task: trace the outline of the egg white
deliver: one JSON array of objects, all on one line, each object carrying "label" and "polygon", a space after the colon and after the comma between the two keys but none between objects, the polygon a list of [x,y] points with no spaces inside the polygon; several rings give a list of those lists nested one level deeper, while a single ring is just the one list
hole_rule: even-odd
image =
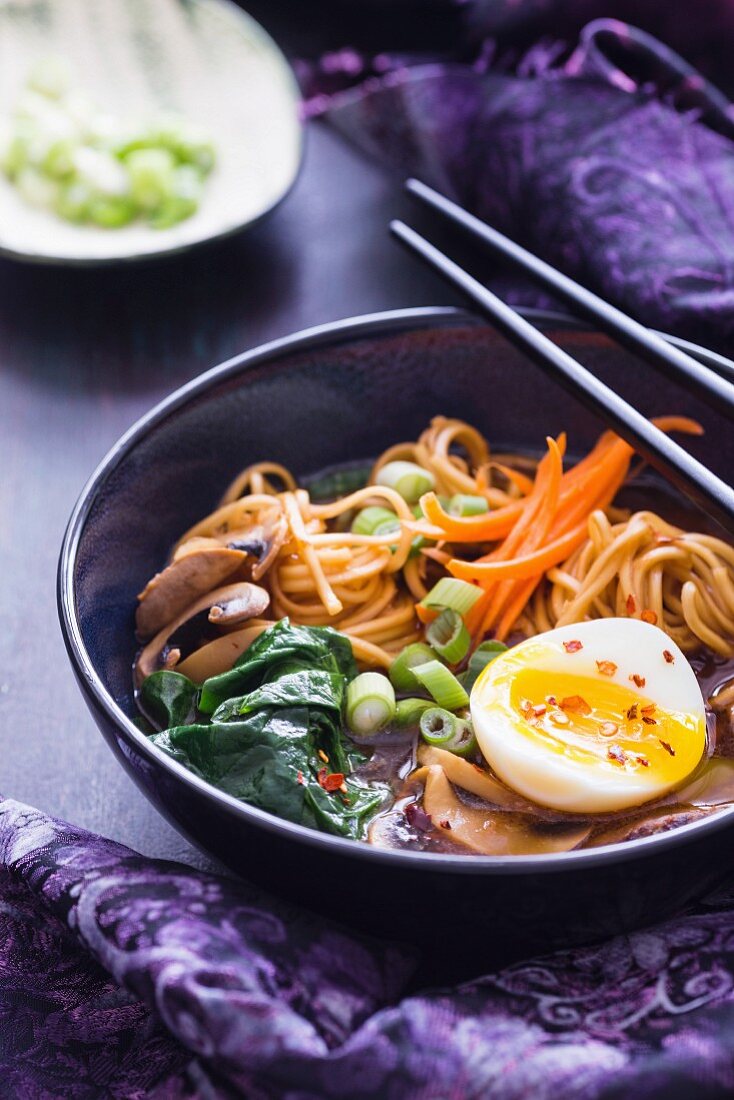
[{"label": "egg white", "polygon": [[[471,697],[471,712],[478,745],[491,768],[510,787],[540,805],[567,812],[602,813],[637,806],[666,794],[690,776],[706,747],[704,700],[693,670],[678,646],[661,629],[635,618],[609,618],[561,627],[524,641],[490,663],[475,684]],[[630,700],[653,701],[661,711],[678,716],[687,725],[686,740],[676,759],[653,760],[643,767],[631,756],[625,766],[580,747],[578,739],[562,729],[541,735],[510,700],[513,678],[525,669],[542,670],[552,684],[553,674],[567,674],[587,678],[592,697],[595,684],[602,690],[605,678],[600,676],[598,661],[616,664],[612,679],[629,694]],[[568,652],[563,643],[581,642],[581,648]],[[630,677],[644,678],[644,687],[638,688]]]}]

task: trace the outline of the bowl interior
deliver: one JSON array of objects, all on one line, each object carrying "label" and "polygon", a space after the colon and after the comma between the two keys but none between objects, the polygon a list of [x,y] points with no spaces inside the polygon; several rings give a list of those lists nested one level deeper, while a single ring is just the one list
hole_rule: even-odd
[{"label": "bowl interior", "polygon": [[[570,454],[585,452],[604,426],[497,335],[465,315],[422,317],[414,310],[397,331],[379,320],[367,335],[364,330],[317,336],[237,366],[227,367],[197,383],[139,425],[108,467],[90,497],[78,544],[73,581],[81,636],[94,668],[115,702],[129,716],[135,715],[130,667],[135,653],[134,618],[135,596],[163,563],[170,548],[184,530],[213,508],[232,477],[246,464],[268,458],[280,462],[301,476],[350,460],[369,459],[390,444],[415,437],[437,413],[464,418],[486,434],[494,450],[542,451],[545,435],[568,431]],[[704,437],[686,440],[686,447],[724,476],[726,460],[714,414],[671,385],[661,386],[660,376],[594,333],[560,329],[555,333],[560,342],[605,380],[630,396],[644,413],[684,412],[700,419],[708,429]]]},{"label": "bowl interior", "polygon": [[247,225],[275,205],[293,183],[301,158],[301,131],[298,115],[299,95],[293,74],[276,45],[258,24],[228,0],[121,0],[109,4],[49,3],[45,0],[30,0],[25,4],[0,3],[0,112],[9,118],[31,67],[50,55],[64,58],[72,67],[74,89],[87,94],[100,108],[123,119],[144,119],[172,109],[205,128],[216,146],[218,162],[207,182],[199,210],[190,218],[163,232],[139,223],[113,230],[67,223],[46,210],[29,205],[0,173],[0,251],[22,259],[53,263],[98,263],[137,258],[181,249]]}]

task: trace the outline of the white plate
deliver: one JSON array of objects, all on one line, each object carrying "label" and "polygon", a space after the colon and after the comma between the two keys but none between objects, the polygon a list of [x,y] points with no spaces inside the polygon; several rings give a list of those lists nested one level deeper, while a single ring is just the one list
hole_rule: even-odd
[{"label": "white plate", "polygon": [[201,207],[193,217],[162,231],[137,223],[116,230],[74,225],[26,203],[7,180],[0,175],[0,253],[33,262],[68,264],[95,264],[138,259],[180,250],[245,227],[272,208],[288,191],[298,173],[302,152],[298,86],[284,56],[259,24],[227,0],[1,0],[0,5],[0,116],[9,116],[33,63],[51,54],[67,58],[74,69],[74,84],[115,115],[148,116],[162,110],[174,110],[205,127],[217,147],[217,165],[206,181]]}]

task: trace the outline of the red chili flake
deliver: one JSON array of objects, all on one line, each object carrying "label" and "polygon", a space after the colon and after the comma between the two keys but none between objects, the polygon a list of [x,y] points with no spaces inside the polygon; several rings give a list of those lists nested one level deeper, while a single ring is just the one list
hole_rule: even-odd
[{"label": "red chili flake", "polygon": [[634,704],[629,707],[626,713],[627,720],[633,721],[637,719],[638,715],[638,704]]},{"label": "red chili flake", "polygon": [[661,739],[658,739],[661,745],[669,755],[674,756],[676,755],[675,751],[672,746],[668,742]]},{"label": "red chili flake", "polygon": [[563,647],[567,653],[572,653],[580,651],[583,647],[582,641],[578,640],[563,641]]},{"label": "red chili flake", "polygon": [[546,703],[551,706],[557,706],[557,698],[553,695],[548,695],[545,699]]},{"label": "red chili flake", "polygon": [[673,654],[667,649],[663,651],[663,656],[666,662],[666,663],[673,664],[675,659]]},{"label": "red chili flake", "polygon": [[323,750],[319,748],[318,755],[323,762],[327,764],[329,763],[329,758]]},{"label": "red chili flake", "polygon": [[328,792],[333,792],[340,789],[344,782],[345,777],[343,773],[327,773],[327,768],[321,768],[317,774],[317,780],[320,786]]},{"label": "red chili flake", "polygon": [[430,815],[426,813],[422,806],[418,802],[414,802],[407,805],[404,810],[405,816],[409,824],[418,831],[428,831],[432,826],[432,820]]},{"label": "red chili flake", "polygon": [[637,763],[644,767],[649,767],[649,760],[643,756],[638,755],[636,758]]},{"label": "red chili flake", "polygon": [[591,713],[591,707],[579,694],[561,699],[561,707],[563,711],[569,711],[573,713],[578,713],[585,715]]},{"label": "red chili flake", "polygon": [[612,736],[616,734],[619,728],[616,722],[610,721],[604,721],[600,727],[600,733],[604,736]]},{"label": "red chili flake", "polygon": [[656,708],[656,704],[652,703],[641,708],[641,713],[644,715],[651,715],[655,713]]},{"label": "red chili flake", "polygon": [[641,620],[652,625],[656,625],[658,620],[657,614],[653,610],[649,609],[644,609],[641,614]]},{"label": "red chili flake", "polygon": [[439,822],[440,827],[447,830],[451,830],[452,827],[450,823],[447,819],[444,819]]},{"label": "red chili flake", "polygon": [[303,774],[301,770],[300,769],[297,773],[297,782],[302,785],[305,785],[305,782]]},{"label": "red chili flake", "polygon": [[618,745],[610,745],[607,751],[608,758],[622,765],[626,763],[627,756],[623,749]]},{"label": "red chili flake", "polygon": [[657,724],[657,719],[653,718],[648,715],[642,715],[642,722],[648,725],[653,725]]},{"label": "red chili flake", "polygon": [[606,676],[613,676],[616,672],[618,667],[617,664],[609,660],[597,660],[596,662],[599,673]]},{"label": "red chili flake", "polygon": [[646,683],[646,678],[636,673],[629,676],[630,681],[634,683],[638,688],[644,687]]},{"label": "red chili flake", "polygon": [[626,608],[628,615],[633,616],[636,610],[636,601],[634,596],[631,592],[627,597],[626,602]]},{"label": "red chili flake", "polygon": [[539,717],[543,716],[546,712],[547,708],[545,704],[538,704],[533,707],[533,713],[535,717]]}]

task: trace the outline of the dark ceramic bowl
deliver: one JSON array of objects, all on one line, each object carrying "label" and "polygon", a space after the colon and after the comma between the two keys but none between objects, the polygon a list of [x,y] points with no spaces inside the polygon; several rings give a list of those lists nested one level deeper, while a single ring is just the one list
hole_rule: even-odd
[{"label": "dark ceramic bowl", "polygon": [[[303,828],[241,803],[211,787],[155,748],[135,726],[131,671],[135,647],[133,620],[136,594],[159,567],[180,533],[209,511],[236,471],[267,456],[303,475],[353,459],[373,457],[388,445],[417,435],[435,413],[465,418],[483,430],[496,448],[541,449],[546,435],[567,428],[572,452],[584,452],[604,427],[520,354],[472,316],[449,309],[431,308],[393,312],[324,326],[244,354],[184,386],[135,425],[110,452],[87,485],[69,523],[59,563],[59,610],[67,648],[84,696],[106,740],[145,794],[178,829],[245,877],[308,906],[374,932],[420,943],[456,968],[464,944],[463,967],[598,938],[665,917],[708,889],[728,870],[734,846],[734,812],[725,812],[665,834],[602,849],[539,856],[496,858],[385,851]],[[567,349],[636,403],[644,413],[685,412],[702,420],[708,433],[686,445],[723,477],[729,473],[722,425],[710,411],[598,335],[555,315],[535,315]],[[693,348],[703,360],[716,358]]]}]

